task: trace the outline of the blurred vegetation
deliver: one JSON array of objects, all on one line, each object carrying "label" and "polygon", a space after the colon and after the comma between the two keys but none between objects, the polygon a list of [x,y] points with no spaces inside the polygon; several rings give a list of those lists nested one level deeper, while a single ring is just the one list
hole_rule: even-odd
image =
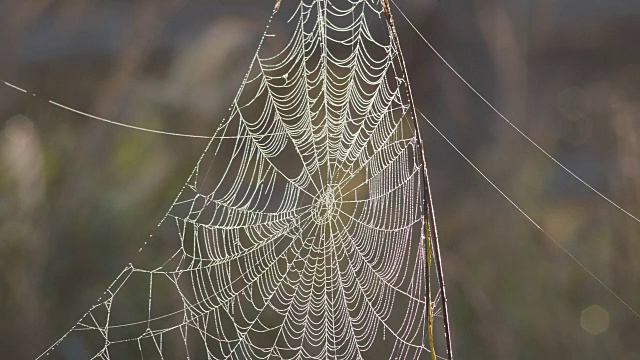
[{"label": "blurred vegetation", "polygon": [[[33,359],[69,329],[135,255],[174,198],[206,145],[205,141],[161,136],[117,127],[66,112],[47,103],[48,99],[97,115],[138,126],[195,134],[210,134],[224,116],[241,81],[274,4],[269,1],[193,1],[179,0],[115,1],[9,0],[0,2],[0,78],[38,94],[31,97],[3,85],[0,89],[0,354],[2,358]],[[640,30],[640,4],[634,0],[607,2],[592,0],[468,0],[440,1],[397,0],[419,29],[461,73],[534,140],[581,177],[634,214],[640,214],[640,48],[634,45]],[[455,351],[458,359],[632,359],[640,353],[640,320],[506,202],[425,124],[422,129],[426,140],[452,314]],[[396,17],[418,107],[494,181],[576,257],[635,309],[640,309],[640,227],[566,174],[522,139],[455,78],[400,17]]]}]

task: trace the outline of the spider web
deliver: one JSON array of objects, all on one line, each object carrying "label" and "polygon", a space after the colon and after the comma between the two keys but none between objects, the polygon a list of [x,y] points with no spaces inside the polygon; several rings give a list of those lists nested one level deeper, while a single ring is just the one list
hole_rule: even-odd
[{"label": "spider web", "polygon": [[427,305],[438,301],[428,299],[423,216],[423,182],[418,147],[403,68],[384,18],[383,6],[377,1],[285,1],[273,15],[285,19],[290,26],[266,30],[246,76],[230,108],[229,117],[221,123],[185,185],[160,225],[154,244],[172,255],[154,264],[129,264],[82,319],[41,357],[51,357],[75,351],[76,356],[101,359],[138,358],[286,359],[317,358],[415,359],[428,357]]}]

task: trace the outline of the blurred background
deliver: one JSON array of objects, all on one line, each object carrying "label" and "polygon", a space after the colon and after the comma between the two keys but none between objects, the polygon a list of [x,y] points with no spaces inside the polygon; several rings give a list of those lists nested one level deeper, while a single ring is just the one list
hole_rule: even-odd
[{"label": "blurred background", "polygon": [[[1,84],[0,89],[0,358],[33,359],[75,324],[133,257],[163,216],[202,152],[207,140],[162,136],[110,125],[68,112],[47,103],[48,99],[103,117],[142,127],[201,135],[211,134],[226,113],[246,71],[274,5],[272,0],[212,1],[160,0],[133,1],[61,0],[0,1],[0,78],[37,94],[33,97]],[[596,0],[395,0],[416,26],[458,71],[512,121],[563,164],[633,214],[640,214],[640,48],[635,43],[640,35],[640,2],[633,0],[600,1]],[[466,164],[425,122],[423,129],[437,214],[452,318],[454,349],[458,359],[633,359],[640,355],[640,319],[532,225]],[[588,190],[524,140],[474,95],[427,47],[396,10],[396,20],[412,83],[416,105],[468,156],[553,237],[635,309],[640,309],[640,225]]]}]

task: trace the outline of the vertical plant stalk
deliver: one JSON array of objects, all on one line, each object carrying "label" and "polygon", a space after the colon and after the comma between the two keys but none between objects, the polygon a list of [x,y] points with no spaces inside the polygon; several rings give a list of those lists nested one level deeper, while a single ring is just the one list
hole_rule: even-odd
[{"label": "vertical plant stalk", "polygon": [[[432,257],[429,233],[429,222],[425,216],[424,227],[424,237],[425,241],[424,245],[426,250],[426,270],[427,276],[426,280],[427,290],[427,296],[429,300],[427,306],[427,325],[429,345],[431,360],[436,360],[435,348],[433,334],[433,308],[431,300],[432,296],[432,291],[430,279],[431,277],[431,267]],[[420,142],[417,144],[420,146]]]},{"label": "vertical plant stalk", "polygon": [[434,210],[425,156],[424,145],[421,136],[410,86],[410,82],[407,74],[406,65],[401,49],[399,40],[389,5],[388,0],[381,0],[392,39],[398,53],[398,57],[403,75],[405,83],[406,94],[412,114],[419,151],[418,155],[420,160],[423,178],[423,209],[425,221],[426,256],[427,276],[428,305],[427,323],[431,356],[432,360],[436,360],[433,335],[433,319],[432,294],[430,282],[431,264],[432,254],[435,259],[435,264],[442,301],[443,317],[446,344],[447,348],[447,359],[452,360],[453,356],[448,308],[441,257]]}]

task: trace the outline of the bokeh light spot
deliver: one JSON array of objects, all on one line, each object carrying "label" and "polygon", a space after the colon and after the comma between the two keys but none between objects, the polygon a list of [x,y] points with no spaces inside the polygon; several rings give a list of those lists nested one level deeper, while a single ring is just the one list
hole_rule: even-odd
[{"label": "bokeh light spot", "polygon": [[7,120],[5,124],[5,135],[14,143],[21,146],[26,144],[33,137],[34,129],[34,125],[30,119],[22,115],[15,115]]},{"label": "bokeh light spot", "polygon": [[583,310],[581,316],[581,325],[584,330],[594,335],[600,334],[606,331],[609,327],[610,319],[609,312],[605,309],[598,305],[593,305]]}]

